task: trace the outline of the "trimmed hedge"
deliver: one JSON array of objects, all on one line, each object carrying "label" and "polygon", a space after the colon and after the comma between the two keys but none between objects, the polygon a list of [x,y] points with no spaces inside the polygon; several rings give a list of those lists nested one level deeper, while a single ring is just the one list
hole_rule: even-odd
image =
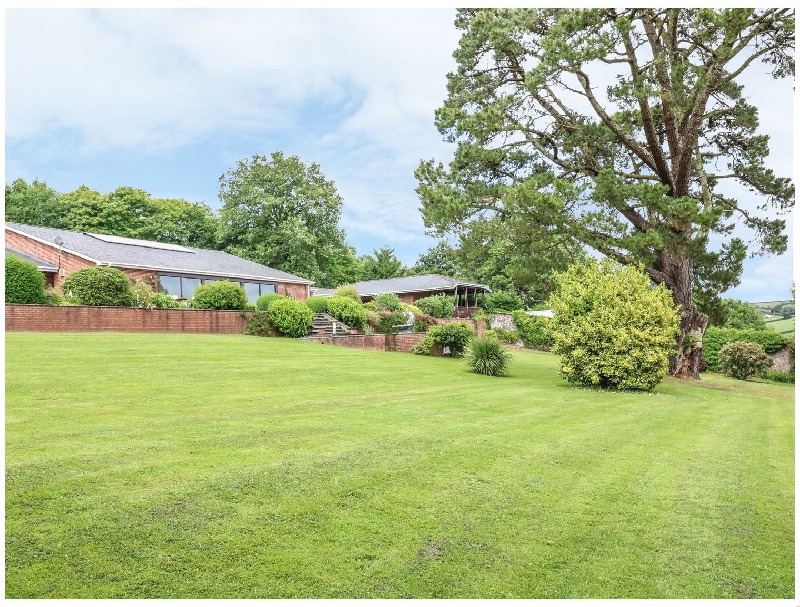
[{"label": "trimmed hedge", "polygon": [[242,286],[227,280],[223,280],[198,286],[194,293],[192,300],[192,308],[218,310],[240,310],[244,309],[248,302],[247,294]]},{"label": "trimmed hedge", "polygon": [[774,354],[783,348],[788,342],[787,338],[771,330],[744,330],[709,327],[706,331],[703,340],[703,355],[707,364],[707,370],[714,372],[720,372],[718,362],[719,352],[725,344],[736,342],[748,342],[760,344],[767,354]]},{"label": "trimmed hedge", "polygon": [[96,266],[80,269],[67,277],[62,286],[62,290],[68,298],[72,298],[78,305],[97,306],[108,306],[129,307],[133,306],[132,282],[129,277],[120,270],[116,268],[105,266]]},{"label": "trimmed hedge", "polygon": [[287,297],[283,295],[276,293],[267,293],[259,297],[256,302],[256,309],[262,311],[268,311],[271,304],[276,301],[283,299],[287,299]]},{"label": "trimmed hedge", "polygon": [[281,333],[290,337],[301,337],[308,334],[311,328],[313,320],[313,312],[302,302],[286,298],[273,301],[270,305],[268,312],[269,322]]},{"label": "trimmed hedge", "polygon": [[28,262],[10,254],[6,254],[5,265],[5,302],[15,304],[38,304],[45,303],[45,277],[32,262]]},{"label": "trimmed hedge", "polygon": [[330,298],[327,305],[328,313],[341,322],[351,327],[359,329],[363,329],[366,319],[366,314],[363,305],[346,296],[335,296]]},{"label": "trimmed hedge", "polygon": [[329,299],[328,297],[318,296],[312,296],[305,300],[305,304],[311,309],[313,313],[319,314],[327,312],[327,303]]}]

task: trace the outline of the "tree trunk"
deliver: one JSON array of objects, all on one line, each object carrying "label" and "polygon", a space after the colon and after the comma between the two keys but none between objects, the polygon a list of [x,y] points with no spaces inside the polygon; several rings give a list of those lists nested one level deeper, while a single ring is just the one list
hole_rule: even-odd
[{"label": "tree trunk", "polygon": [[709,322],[708,317],[697,310],[692,302],[693,269],[691,259],[677,258],[667,254],[662,256],[669,281],[667,285],[672,289],[674,303],[679,306],[680,322],[680,332],[676,340],[676,353],[670,359],[670,375],[677,378],[699,380],[699,366],[703,345],[703,337]]}]

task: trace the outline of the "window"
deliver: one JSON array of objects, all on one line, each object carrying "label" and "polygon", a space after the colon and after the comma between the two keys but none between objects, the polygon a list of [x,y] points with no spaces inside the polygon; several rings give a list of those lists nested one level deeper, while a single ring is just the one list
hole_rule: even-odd
[{"label": "window", "polygon": [[184,275],[181,279],[181,290],[184,299],[188,299],[194,295],[195,289],[200,286],[200,278],[186,278]]},{"label": "window", "polygon": [[[200,284],[209,284],[215,282],[220,279],[179,276],[160,275],[159,279],[161,291],[179,299],[190,299]],[[276,292],[276,285],[264,283],[231,281],[240,285],[245,289],[250,303],[255,303],[259,296],[268,293],[272,293]]]},{"label": "window", "polygon": [[242,286],[247,294],[249,303],[255,303],[259,296],[262,295],[275,292],[275,285],[273,284],[256,283],[248,282],[241,282]]},{"label": "window", "polygon": [[181,281],[180,277],[174,276],[159,276],[161,291],[166,293],[174,297],[181,298]]}]

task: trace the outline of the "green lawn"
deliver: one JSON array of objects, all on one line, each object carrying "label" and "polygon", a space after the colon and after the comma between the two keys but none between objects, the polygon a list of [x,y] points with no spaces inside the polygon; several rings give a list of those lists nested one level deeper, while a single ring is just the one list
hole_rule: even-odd
[{"label": "green lawn", "polygon": [[654,394],[614,393],[572,388],[557,376],[557,358],[545,353],[516,352],[509,378],[471,375],[459,360],[356,350],[287,339],[210,335],[8,333],[6,343],[6,597],[111,597],[568,598],[790,598],[794,596],[794,386],[736,381],[708,374],[701,382],[665,381]]},{"label": "green lawn", "polygon": [[767,328],[777,332],[788,337],[793,337],[795,329],[795,318],[793,317],[787,319],[779,318],[766,320],[767,324]]}]

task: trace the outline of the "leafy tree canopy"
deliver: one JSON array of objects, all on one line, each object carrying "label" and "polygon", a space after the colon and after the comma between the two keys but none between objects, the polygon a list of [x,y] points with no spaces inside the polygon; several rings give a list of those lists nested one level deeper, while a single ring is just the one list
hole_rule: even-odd
[{"label": "leafy tree canopy", "polygon": [[396,256],[393,248],[385,246],[378,250],[373,250],[373,255],[365,255],[358,258],[361,268],[360,280],[371,280],[386,279],[407,276],[410,272]]},{"label": "leafy tree canopy", "polygon": [[[785,220],[774,217],[794,206],[794,187],[790,179],[777,176],[764,164],[769,151],[767,136],[758,133],[758,111],[745,96],[740,76],[755,65],[768,65],[776,79],[794,74],[794,11],[790,9],[466,9],[457,11],[456,25],[463,33],[455,54],[457,70],[447,75],[448,97],[436,114],[436,124],[445,139],[458,145],[450,166],[423,161],[416,172],[425,226],[440,232],[470,233],[498,221],[517,239],[546,247],[557,237],[579,242],[622,264],[642,264],[652,281],[669,287],[681,312],[681,329],[671,367],[673,375],[695,377],[697,350],[683,347],[688,333],[703,333],[709,319],[695,308],[692,300],[711,300],[738,282],[749,245],[752,254],[782,253],[786,249]],[[745,185],[761,203],[756,209],[723,192],[726,180]],[[751,243],[731,234],[737,223],[752,230]]]},{"label": "leafy tree canopy", "polygon": [[757,310],[750,305],[742,301],[729,298],[724,298],[722,302],[723,317],[720,322],[713,322],[718,319],[711,318],[711,323],[724,328],[729,328],[743,330],[749,329],[758,330],[766,330],[767,328],[765,319]]},{"label": "leafy tree canopy", "polygon": [[330,287],[353,279],[346,275],[355,269],[354,250],[345,243],[345,232],[338,228],[343,203],[332,181],[327,180],[317,164],[306,165],[296,156],[285,157],[281,152],[273,152],[270,157],[256,155],[239,161],[235,167],[219,178],[219,195],[223,205],[220,212],[220,243],[225,250],[248,259],[313,280],[320,286]]}]

